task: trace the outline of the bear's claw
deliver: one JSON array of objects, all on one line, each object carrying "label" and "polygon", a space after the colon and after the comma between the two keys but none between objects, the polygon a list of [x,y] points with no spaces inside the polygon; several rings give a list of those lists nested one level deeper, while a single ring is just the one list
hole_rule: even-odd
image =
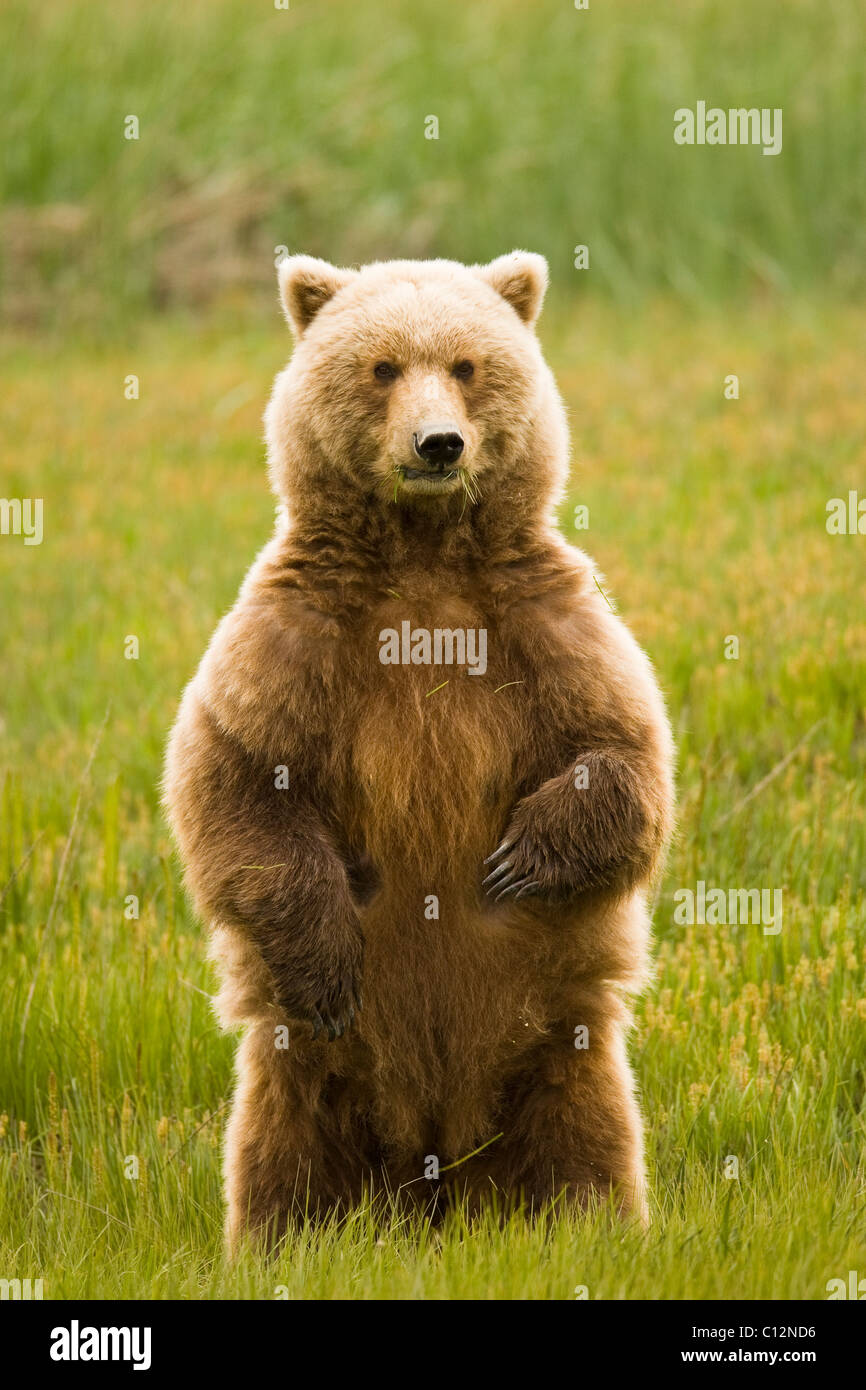
[{"label": "bear's claw", "polygon": [[515,896],[515,902],[526,896],[530,896],[534,893],[540,890],[541,886],[539,882],[534,880],[529,882],[523,879],[523,887],[518,885],[519,889]]},{"label": "bear's claw", "polygon": [[[511,859],[505,859],[482,880],[482,887],[486,889],[487,897],[493,897],[496,902],[513,894],[516,901],[541,889],[540,880],[533,878],[532,873],[525,873],[521,876],[523,870]],[[484,864],[491,862],[488,857]]]},{"label": "bear's claw", "polygon": [[515,901],[520,897],[539,887],[538,881],[532,879],[530,875],[512,881],[513,874],[499,884],[494,886],[500,889],[495,898],[496,903],[510,895],[515,894]]},{"label": "bear's claw", "polygon": [[490,864],[497,860],[511,848],[515,842],[513,838],[506,838],[493,853],[484,860],[485,865]]},{"label": "bear's claw", "polygon": [[488,892],[492,891],[492,888],[501,877],[513,869],[511,860],[505,860],[489,873],[483,881],[482,886],[486,887],[492,885]]},{"label": "bear's claw", "polygon": [[544,891],[544,874],[539,857],[526,842],[526,837],[512,834],[506,837],[497,849],[483,861],[486,867],[494,862],[494,866],[481,882],[488,898],[492,898],[497,903],[508,897],[513,897],[514,901]]},{"label": "bear's claw", "polygon": [[313,1027],[312,1040],[316,1041],[327,1030],[327,1041],[332,1042],[338,1039],[352,1027],[356,1017],[356,1013],[361,1011],[361,1000],[360,991],[356,989],[351,993],[351,1000],[344,1010],[337,1012],[336,1017],[324,1005],[324,1001],[320,1001],[318,1008],[314,1007],[311,1012],[311,1020]]}]

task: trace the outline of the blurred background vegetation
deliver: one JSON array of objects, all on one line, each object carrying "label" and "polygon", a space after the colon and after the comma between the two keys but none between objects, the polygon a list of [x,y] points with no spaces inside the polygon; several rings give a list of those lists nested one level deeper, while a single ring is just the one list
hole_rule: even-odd
[{"label": "blurred background vegetation", "polygon": [[[443,0],[293,1],[285,12],[268,0],[196,0],[118,5],[99,0],[7,0],[0,12],[0,87],[3,91],[2,304],[7,319],[111,331],[147,309],[198,307],[244,292],[273,299],[273,247],[283,244],[345,263],[403,255],[482,260],[518,245],[544,252],[558,283],[627,300],[662,289],[692,301],[750,291],[809,290],[846,295],[866,288],[866,7],[855,0],[668,0],[650,5],[633,0],[576,10],[570,0],[503,0],[482,6]],[[701,100],[709,105],[784,108],[784,148],[778,157],[764,157],[760,149],[680,147],[673,142],[673,111]],[[590,272],[572,268],[576,244],[590,246]],[[123,138],[127,114],[141,122],[138,141]],[[428,115],[439,119],[439,140],[423,137]]]}]

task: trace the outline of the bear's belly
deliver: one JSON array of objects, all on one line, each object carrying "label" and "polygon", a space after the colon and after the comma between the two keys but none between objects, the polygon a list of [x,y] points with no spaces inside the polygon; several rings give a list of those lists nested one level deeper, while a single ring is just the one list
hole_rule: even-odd
[{"label": "bear's belly", "polygon": [[450,1128],[446,1118],[452,1111],[464,1117],[452,1141],[458,1145],[491,1107],[504,1072],[543,1032],[545,982],[530,962],[537,955],[538,935],[525,914],[495,907],[482,893],[483,859],[494,849],[514,802],[517,731],[506,692],[497,695],[492,681],[451,670],[400,668],[389,681],[379,682],[359,717],[352,758],[352,840],[373,862],[376,886],[361,915],[365,942],[363,1027],[377,1061],[374,1090],[383,1130],[397,1143],[416,1144],[425,1123]]}]

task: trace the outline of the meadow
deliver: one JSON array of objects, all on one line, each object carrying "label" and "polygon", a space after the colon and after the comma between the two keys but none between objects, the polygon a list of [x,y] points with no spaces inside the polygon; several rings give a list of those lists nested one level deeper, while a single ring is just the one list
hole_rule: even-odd
[{"label": "meadow", "polygon": [[[390,30],[372,43],[370,5],[334,5],[319,23],[305,5],[246,21],[237,3],[117,10],[75,2],[31,11],[10,3],[0,21],[8,157],[3,175],[2,496],[44,498],[44,543],[0,536],[0,1277],[41,1279],[50,1298],[523,1298],[756,1298],[826,1298],[828,1281],[866,1270],[866,633],[864,537],[828,534],[826,502],[866,488],[864,469],[864,185],[852,175],[864,145],[862,11],[852,4],[620,6],[613,15],[502,3],[494,33],[482,8],[454,10],[459,46],[440,35],[443,6],[394,4]],[[522,243],[549,255],[554,278],[540,333],[570,411],[574,464],[561,529],[594,557],[599,582],[655,661],[679,745],[679,828],[655,906],[657,978],[640,1002],[631,1047],[647,1121],[653,1219],[649,1232],[556,1208],[542,1222],[468,1225],[459,1212],[437,1230],[382,1207],[292,1238],[273,1265],[248,1251],[232,1266],[222,1256],[220,1158],[234,1049],[211,1015],[212,973],[158,804],[162,751],[181,690],[274,518],[261,445],[260,411],[290,344],[275,303],[272,248],[283,243],[344,261],[400,253],[485,257]],[[705,93],[724,104],[785,105],[785,153],[723,150],[715,164],[672,146],[669,112]],[[673,894],[698,883],[784,890],[782,930],[676,923]],[[419,133],[440,92],[443,136],[432,151]],[[141,109],[142,138],[132,150],[119,136],[124,115]],[[572,269],[571,247],[591,243],[591,279]],[[569,46],[566,26],[588,22],[586,48]],[[287,50],[273,40],[278,22],[294,25]]]}]

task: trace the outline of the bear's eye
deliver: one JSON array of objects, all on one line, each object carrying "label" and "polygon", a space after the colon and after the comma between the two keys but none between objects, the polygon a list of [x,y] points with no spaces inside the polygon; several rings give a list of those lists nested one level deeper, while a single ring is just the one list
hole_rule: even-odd
[{"label": "bear's eye", "polygon": [[379,361],[374,368],[374,374],[378,380],[385,381],[390,381],[395,379],[398,375],[398,368],[390,362],[384,361]]},{"label": "bear's eye", "polygon": [[474,373],[474,364],[466,358],[456,364],[453,369],[453,375],[459,379],[464,380],[470,379]]}]

